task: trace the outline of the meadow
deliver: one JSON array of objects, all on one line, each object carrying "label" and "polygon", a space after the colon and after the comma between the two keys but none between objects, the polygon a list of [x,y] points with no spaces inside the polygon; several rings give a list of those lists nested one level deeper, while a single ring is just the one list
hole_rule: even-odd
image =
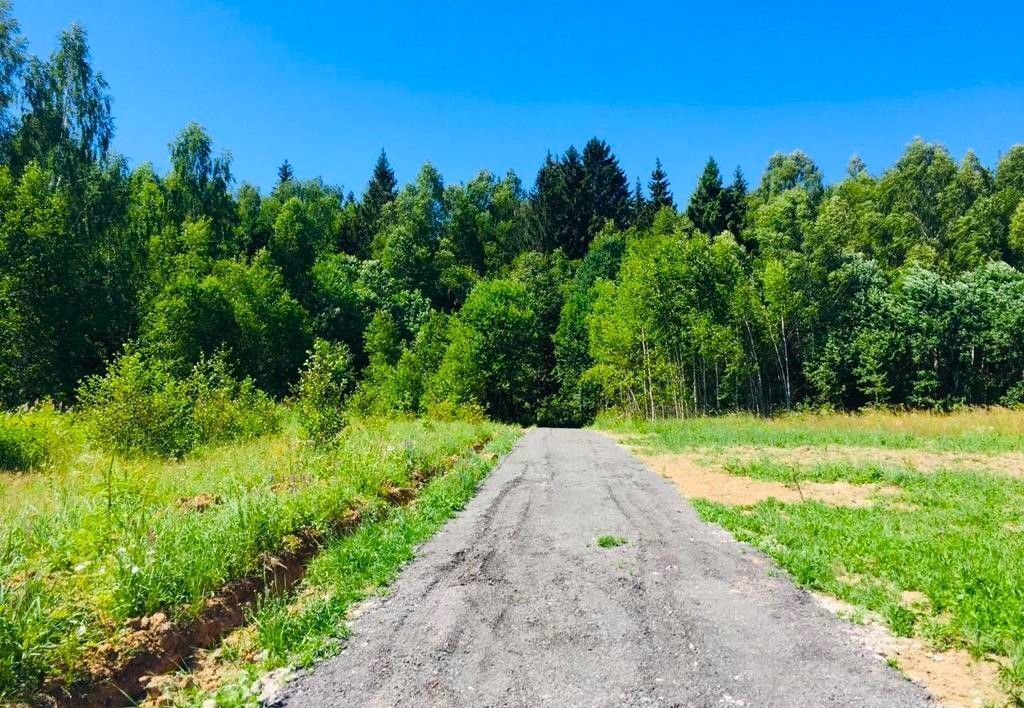
[{"label": "meadow", "polygon": [[[272,602],[281,602],[313,558],[320,566],[331,561],[319,557],[340,540],[370,549],[379,563],[368,576],[351,575],[344,559],[333,561],[341,576],[362,577],[326,615],[319,611],[323,632],[338,633],[344,607],[407,560],[412,545],[389,555],[371,537],[397,509],[418,509],[421,492],[427,495],[423,513],[436,521],[417,525],[421,536],[436,527],[439,507],[452,513],[517,436],[516,429],[487,422],[442,422],[423,420],[354,420],[329,444],[315,445],[306,441],[289,408],[278,406],[274,413],[281,419],[268,433],[200,447],[182,459],[112,454],[93,443],[76,414],[45,408],[3,416],[0,441],[15,440],[0,481],[0,701],[23,699],[44,693],[69,699],[88,697],[96,682],[118,683],[131,678],[146,650],[174,660],[174,642],[188,643],[190,628],[205,628],[201,643],[213,644],[218,633],[251,618],[258,605],[261,631],[271,636]],[[307,643],[318,639],[306,624],[300,633]],[[118,688],[137,694],[139,685]],[[439,494],[450,503],[430,502]],[[309,572],[307,583],[324,574]]]},{"label": "meadow", "polygon": [[[800,413],[767,420],[741,415],[678,421],[634,422],[606,416],[597,423],[647,458],[652,467],[677,481],[703,519],[721,525],[739,539],[767,553],[802,586],[841,601],[849,618],[884,624],[892,635],[916,639],[930,654],[948,662],[932,666],[936,675],[953,675],[957,651],[982,661],[969,667],[973,682],[998,685],[960,685],[961,700],[1020,701],[1024,692],[1024,467],[1021,457],[1024,411],[994,409],[961,411],[954,414],[869,412],[851,415]],[[890,660],[918,679],[910,660],[891,651]]]}]

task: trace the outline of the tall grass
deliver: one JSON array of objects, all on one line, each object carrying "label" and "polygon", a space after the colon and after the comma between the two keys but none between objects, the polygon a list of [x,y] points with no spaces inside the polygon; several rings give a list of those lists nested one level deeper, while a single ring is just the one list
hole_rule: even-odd
[{"label": "tall grass", "polygon": [[17,412],[0,413],[0,472],[25,472],[52,466],[59,463],[67,454],[69,445],[73,444],[68,417],[55,410],[49,403]]},{"label": "tall grass", "polygon": [[[45,675],[76,676],[89,649],[114,635],[127,619],[163,610],[178,618],[197,612],[205,598],[228,581],[259,569],[266,555],[281,551],[290,536],[302,531],[331,539],[335,521],[349,510],[378,508],[390,488],[408,485],[414,472],[440,468],[503,428],[487,423],[435,423],[427,421],[357,421],[343,432],[335,445],[320,449],[300,443],[295,424],[289,421],[280,433],[202,451],[179,463],[147,459],[120,460],[85,448],[62,468],[14,481],[1,479],[5,500],[0,506],[0,700],[33,692]],[[201,495],[206,501],[201,510],[189,502]]]}]

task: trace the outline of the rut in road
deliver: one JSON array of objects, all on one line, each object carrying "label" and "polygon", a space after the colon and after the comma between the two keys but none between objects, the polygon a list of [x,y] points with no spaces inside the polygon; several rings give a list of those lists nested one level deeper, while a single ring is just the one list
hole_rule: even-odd
[{"label": "rut in road", "polygon": [[[530,431],[486,481],[468,507],[422,548],[388,595],[361,608],[344,652],[287,686],[276,703],[287,706],[417,705],[740,706],[928,706],[930,698],[854,640],[846,627],[785,578],[765,556],[737,542],[722,530],[702,523],[675,488],[602,435],[581,430],[539,429]],[[629,543],[613,548],[599,548],[594,541],[605,533],[623,537]]]}]

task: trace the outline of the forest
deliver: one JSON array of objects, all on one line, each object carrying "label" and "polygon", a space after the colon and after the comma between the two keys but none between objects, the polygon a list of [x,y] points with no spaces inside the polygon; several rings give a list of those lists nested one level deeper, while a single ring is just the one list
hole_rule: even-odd
[{"label": "forest", "polygon": [[[760,177],[749,183],[740,170],[726,176],[712,157],[699,176],[668,176],[657,158],[648,177],[627,177],[608,143],[598,138],[544,157],[531,180],[483,171],[465,183],[450,183],[428,162],[409,183],[400,186],[383,149],[362,192],[304,176],[285,159],[269,192],[234,178],[231,158],[199,124],[189,124],[170,140],[167,173],[113,152],[111,90],[91,60],[85,29],[70,26],[48,58],[30,57],[9,3],[0,3],[0,408],[12,409],[44,403],[98,412],[99,434],[117,447],[180,454],[218,430],[248,425],[276,400],[296,400],[310,434],[330,437],[350,415],[486,416],[520,424],[583,425],[604,409],[650,418],[743,411],[765,414],[804,406],[849,410],[869,406],[925,408],[1020,404],[1024,394],[1024,145],[1008,146],[995,165],[984,165],[972,151],[958,159],[941,145],[914,139],[892,166],[869,166],[854,155],[845,174],[833,182],[800,150],[770,156]],[[210,416],[233,406],[247,413],[227,424]]]}]

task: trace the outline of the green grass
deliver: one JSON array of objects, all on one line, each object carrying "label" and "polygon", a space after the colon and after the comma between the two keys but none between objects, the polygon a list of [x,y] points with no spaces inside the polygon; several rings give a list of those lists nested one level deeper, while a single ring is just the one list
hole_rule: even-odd
[{"label": "green grass", "polygon": [[928,412],[896,413],[869,411],[855,414],[795,413],[766,418],[743,414],[676,420],[645,421],[604,415],[599,418],[594,427],[636,437],[637,442],[652,448],[676,452],[695,447],[726,449],[735,446],[757,446],[786,447],[836,445],[898,449],[916,448],[935,451],[994,453],[1024,450],[1024,410],[994,408],[990,409],[970,409],[947,414]]},{"label": "green grass", "polygon": [[605,548],[612,548],[627,544],[629,542],[625,538],[613,535],[600,535],[596,541],[598,547]]},{"label": "green grass", "polygon": [[48,405],[17,413],[0,413],[0,473],[25,472],[36,470],[59,463],[71,443],[69,439],[70,427],[66,418]]},{"label": "green grass", "polygon": [[[254,661],[237,661],[224,684],[210,693],[187,689],[175,698],[178,704],[197,705],[212,698],[218,706],[256,705],[252,690],[253,682],[259,675],[283,666],[305,666],[338,652],[347,633],[346,616],[353,605],[386,587],[413,556],[417,547],[431,536],[472,497],[477,487],[493,466],[495,460],[469,456],[448,473],[429,482],[414,503],[406,507],[379,510],[353,533],[333,541],[312,561],[301,584],[292,595],[267,600],[252,616],[251,625],[254,629],[245,653],[259,658]],[[515,432],[504,428],[488,446],[488,451],[500,456],[510,449],[516,438]],[[230,659],[239,657],[237,648],[227,647],[221,651]]]},{"label": "green grass", "polygon": [[[785,504],[772,498],[745,508],[696,499],[692,502],[702,517],[768,553],[803,586],[842,598],[860,613],[879,615],[894,634],[923,637],[937,648],[964,647],[976,656],[991,654],[1005,657],[1002,673],[1010,700],[1024,701],[1024,480],[1007,475],[965,469],[952,454],[946,468],[933,472],[916,472],[910,455],[906,463],[882,463],[857,457],[858,447],[957,453],[1006,453],[1024,450],[1024,410],[974,409],[947,414],[870,411],[858,414],[796,413],[766,419],[745,415],[648,422],[601,417],[596,427],[623,434],[627,443],[654,452],[700,451],[700,457],[736,476],[788,484],[803,482],[875,484],[899,487],[899,493],[876,496],[872,506],[854,507],[832,506],[815,501]],[[772,459],[772,448],[802,447],[846,446],[845,460],[804,463]],[[759,457],[751,458],[750,448],[765,448]],[[731,458],[730,448],[744,449]],[[813,450],[802,459],[815,460]]]},{"label": "green grass", "polygon": [[733,475],[766,481],[789,483],[795,481],[802,481],[826,483],[844,481],[854,484],[884,484],[899,485],[919,475],[910,468],[871,462],[863,463],[827,462],[805,465],[774,461],[768,458],[750,462],[736,462],[732,461],[725,463],[724,470]]},{"label": "green grass", "polygon": [[[1012,657],[1024,648],[1024,481],[1007,477],[950,470],[929,474],[853,466],[845,476],[839,466],[824,466],[797,473],[800,478],[827,481],[842,479],[857,483],[881,481],[900,486],[901,492],[872,507],[835,507],[816,502],[785,504],[770,499],[744,509],[696,499],[693,503],[704,519],[715,522],[774,557],[802,585],[831,594],[881,615],[896,634],[921,634],[941,646],[965,646],[977,656],[988,652]],[[751,477],[786,481],[787,465],[747,465],[742,470]],[[901,600],[902,591],[921,591],[928,599],[926,608],[914,607]]]},{"label": "green grass", "polygon": [[[39,473],[0,478],[0,702],[32,694],[46,676],[74,677],[80,672],[84,656],[99,643],[116,635],[127,619],[162,611],[181,618],[196,612],[206,597],[230,580],[258,570],[265,554],[278,552],[295,532],[314,530],[330,540],[335,520],[354,507],[372,513],[384,505],[383,497],[389,487],[407,486],[412,473],[445,469],[484,438],[512,435],[509,428],[488,423],[438,423],[427,421],[365,421],[350,426],[332,448],[317,448],[302,443],[292,422],[279,434],[198,451],[185,461],[117,460],[84,444],[60,464]],[[181,502],[201,494],[211,495],[218,503],[199,513]]]}]

